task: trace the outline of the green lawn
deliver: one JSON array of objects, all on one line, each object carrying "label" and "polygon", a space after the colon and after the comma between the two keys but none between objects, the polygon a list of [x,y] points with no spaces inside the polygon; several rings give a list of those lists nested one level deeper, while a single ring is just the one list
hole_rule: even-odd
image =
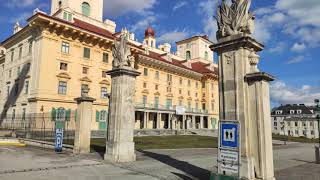
[{"label": "green lawn", "polygon": [[[193,148],[216,148],[218,143],[217,142],[217,138],[212,137],[200,136],[149,136],[147,137],[135,137],[134,140],[135,144],[135,148],[138,150],[155,149],[172,149]],[[101,150],[105,148],[105,139],[92,139],[91,141],[91,145],[94,149],[99,150]]]},{"label": "green lawn", "polygon": [[317,139],[309,139],[305,137],[294,137],[290,136],[288,139],[288,136],[280,135],[276,134],[273,134],[272,136],[274,140],[289,141],[294,142],[309,143],[317,143],[320,141]]}]

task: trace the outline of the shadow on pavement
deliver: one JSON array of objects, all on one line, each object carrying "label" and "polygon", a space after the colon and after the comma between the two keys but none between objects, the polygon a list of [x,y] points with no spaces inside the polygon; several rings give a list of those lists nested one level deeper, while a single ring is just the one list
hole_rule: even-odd
[{"label": "shadow on pavement", "polygon": [[[207,170],[193,165],[187,162],[178,160],[171,157],[167,155],[164,155],[146,151],[141,150],[137,150],[140,152],[144,155],[159,161],[165,164],[175,168],[195,178],[196,179],[210,179],[210,171]],[[174,174],[185,180],[187,180],[194,179],[187,176],[177,173],[172,173]]]}]

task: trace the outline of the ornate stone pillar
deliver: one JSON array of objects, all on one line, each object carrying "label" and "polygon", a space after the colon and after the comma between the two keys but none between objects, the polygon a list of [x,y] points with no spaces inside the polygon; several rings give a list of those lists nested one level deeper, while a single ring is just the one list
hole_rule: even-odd
[{"label": "ornate stone pillar", "polygon": [[172,117],[173,115],[172,114],[168,114],[168,129],[172,129]]},{"label": "ornate stone pillar", "polygon": [[105,159],[114,162],[128,162],[135,161],[136,157],[133,139],[134,132],[135,116],[134,98],[135,90],[135,85],[136,77],[141,74],[133,68],[133,58],[130,53],[130,48],[127,43],[127,39],[125,35],[121,35],[121,42],[115,42],[115,47],[113,50],[113,54],[114,58],[113,63],[113,70],[106,73],[111,76],[111,86],[110,107],[109,120],[108,133],[107,137]]},{"label": "ornate stone pillar", "polygon": [[147,112],[144,112],[143,125],[143,129],[147,129],[148,116],[149,116]]},{"label": "ornate stone pillar", "polygon": [[91,131],[92,114],[93,110],[92,109],[92,105],[95,100],[94,98],[88,97],[80,97],[75,99],[78,105],[77,112],[77,116],[75,132],[74,147],[73,153],[78,154],[83,154],[90,153],[90,149]]},{"label": "ornate stone pillar", "polygon": [[187,118],[186,117],[188,116],[184,115],[183,114],[182,124],[183,128],[181,129],[186,129],[186,122]]}]

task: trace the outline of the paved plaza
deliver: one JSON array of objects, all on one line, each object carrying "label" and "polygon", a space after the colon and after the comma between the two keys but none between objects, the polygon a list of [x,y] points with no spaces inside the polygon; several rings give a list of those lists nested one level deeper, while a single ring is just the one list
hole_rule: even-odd
[{"label": "paved plaza", "polygon": [[[75,156],[68,153],[56,154],[51,150],[42,149],[28,146],[26,147],[2,147],[0,149],[0,180],[16,180],[20,179],[29,180],[83,180],[87,179],[94,180],[128,180],[149,180],[158,179],[169,180],[182,179],[186,180],[193,179],[208,179],[211,171],[216,171],[217,149],[194,149],[172,150],[150,150],[137,152],[137,161],[132,163],[111,164],[102,160],[102,155],[95,153],[84,156]],[[320,180],[320,165],[313,164],[314,158],[314,144],[292,143],[288,145],[278,145],[274,146],[274,161],[277,180]]]}]

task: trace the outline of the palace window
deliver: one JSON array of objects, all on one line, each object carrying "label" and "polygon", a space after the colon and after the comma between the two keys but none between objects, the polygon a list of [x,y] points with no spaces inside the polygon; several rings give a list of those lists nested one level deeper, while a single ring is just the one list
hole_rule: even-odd
[{"label": "palace window", "polygon": [[179,81],[180,83],[181,86],[183,83],[183,79],[181,77]]},{"label": "palace window", "polygon": [[196,82],[196,88],[198,88],[198,82]]},{"label": "palace window", "polygon": [[89,68],[85,67],[83,67],[82,73],[84,74],[88,74],[88,72]]},{"label": "palace window", "polygon": [[190,88],[191,84],[191,80],[188,80],[188,85]]},{"label": "palace window", "polygon": [[155,79],[159,80],[160,76],[160,75],[159,71],[156,71],[155,74]]},{"label": "palace window", "polygon": [[295,126],[298,127],[298,122],[295,122]]},{"label": "palace window", "polygon": [[22,121],[24,121],[26,117],[26,108],[23,108],[22,111]]},{"label": "palace window", "polygon": [[83,57],[87,59],[90,59],[90,48],[84,47],[84,52]]},{"label": "palace window", "polygon": [[62,42],[61,48],[61,52],[64,53],[69,54],[70,44],[66,42]]},{"label": "palace window", "polygon": [[156,84],[155,86],[155,90],[158,90],[159,89],[159,85]]},{"label": "palace window", "polygon": [[195,108],[197,111],[199,108],[199,104],[197,102]]},{"label": "palace window", "polygon": [[144,76],[148,76],[148,69],[146,68],[144,68]]},{"label": "palace window", "polygon": [[204,102],[202,105],[202,110],[206,110],[206,104]]},{"label": "palace window", "polygon": [[67,89],[67,82],[63,81],[59,81],[58,92],[58,94],[66,95]]},{"label": "palace window", "polygon": [[16,120],[15,119],[15,111],[16,113],[15,109],[13,109],[12,114],[12,121]]},{"label": "palace window", "polygon": [[190,111],[191,107],[191,103],[192,102],[188,101],[188,108]]},{"label": "palace window", "polygon": [[146,106],[147,102],[147,96],[145,94],[143,97],[143,105]]},{"label": "palace window", "polygon": [[188,51],[186,53],[186,60],[190,60],[191,58],[191,53],[192,52]]},{"label": "palace window", "polygon": [[19,76],[20,72],[20,65],[17,69],[17,76]]},{"label": "palace window", "polygon": [[90,16],[90,7],[89,3],[85,2],[83,3],[82,4],[82,14],[86,16]]},{"label": "palace window", "polygon": [[12,74],[12,70],[9,70],[9,78],[11,78]]},{"label": "palace window", "polygon": [[20,46],[19,51],[19,60],[22,56],[22,46]]},{"label": "palace window", "polygon": [[205,51],[205,57],[204,55],[206,61],[207,59],[208,61],[208,53],[209,52]]},{"label": "palace window", "polygon": [[202,82],[202,88],[205,88],[206,87],[206,83],[204,82]]},{"label": "palace window", "polygon": [[182,106],[183,104],[182,100],[179,100],[179,106]]},{"label": "palace window", "polygon": [[109,54],[105,52],[103,54],[103,61],[104,63],[108,63],[109,58]]},{"label": "palace window", "polygon": [[72,14],[67,12],[64,12],[63,17],[64,20],[68,21],[72,21]]},{"label": "palace window", "polygon": [[62,70],[67,71],[68,67],[68,64],[66,63],[60,63],[60,70]]},{"label": "palace window", "polygon": [[167,99],[166,103],[166,107],[167,109],[171,109],[172,107],[172,99]]},{"label": "palace window", "polygon": [[295,134],[298,135],[299,135],[299,131],[297,130],[295,130]]},{"label": "palace window", "polygon": [[172,92],[172,91],[171,87],[167,87],[167,92],[170,92],[168,93]]},{"label": "palace window", "polygon": [[214,110],[214,103],[211,103],[211,108],[213,112]]},{"label": "palace window", "polygon": [[171,74],[167,74],[167,82],[172,82],[172,75]]},{"label": "palace window", "polygon": [[159,97],[155,97],[155,108],[158,108],[159,106]]},{"label": "palace window", "polygon": [[107,94],[107,88],[106,87],[102,87],[101,90],[101,97],[102,99],[106,99],[108,97]]},{"label": "palace window", "polygon": [[27,53],[31,54],[32,52],[32,46],[33,44],[31,40],[29,43],[29,52]]},{"label": "palace window", "polygon": [[57,110],[56,121],[65,121],[66,117],[66,110],[63,108],[58,108]]},{"label": "palace window", "polygon": [[28,94],[29,85],[29,81],[25,81],[24,88],[24,94]]},{"label": "palace window", "polygon": [[13,62],[14,58],[14,50],[12,50],[11,55],[11,62]]},{"label": "palace window", "polygon": [[145,81],[143,84],[143,88],[147,88],[147,83]]},{"label": "palace window", "polygon": [[182,90],[180,88],[179,90],[179,94],[182,94]]}]

